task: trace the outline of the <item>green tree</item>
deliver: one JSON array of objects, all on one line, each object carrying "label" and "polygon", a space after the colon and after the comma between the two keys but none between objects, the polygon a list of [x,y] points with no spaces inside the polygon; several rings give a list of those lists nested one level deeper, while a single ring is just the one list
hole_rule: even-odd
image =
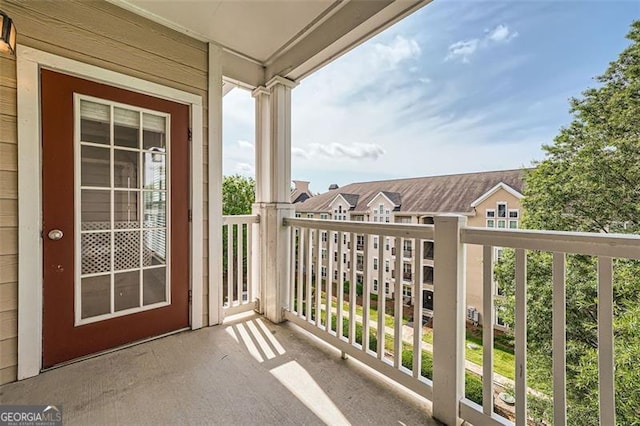
[{"label": "green tree", "polygon": [[[632,24],[628,37],[631,43],[597,80],[599,85],[584,92],[582,98],[570,100],[573,121],[562,129],[552,145],[543,147],[547,157],[526,174],[523,226],[527,228],[595,232],[639,233],[640,224],[640,20]],[[598,423],[597,314],[597,286],[596,259],[588,256],[567,255],[567,373],[568,425],[592,425]],[[640,370],[636,367],[640,356],[640,262],[628,260],[616,260],[614,266],[616,415],[618,424],[640,424]],[[528,252],[528,342],[530,375],[543,385],[542,391],[551,396],[551,322],[552,314],[551,253]],[[512,252],[506,254],[496,268],[496,280],[507,296],[502,304],[505,320],[513,325],[514,257]],[[535,418],[549,419],[551,409],[538,401],[531,409]]]},{"label": "green tree", "polygon": [[251,214],[252,210],[252,206],[255,201],[255,181],[250,177],[246,177],[238,175],[223,176],[222,190],[223,196],[223,215],[238,215]]},{"label": "green tree", "polygon": [[[251,178],[238,175],[223,176],[222,190],[223,200],[223,215],[240,215],[251,214],[252,210],[252,206],[255,200],[255,181]],[[229,272],[232,276],[234,293],[232,299],[238,299],[241,297],[237,291],[238,279],[242,283],[246,282],[245,277],[249,272],[247,269],[247,244],[243,245],[242,250],[242,270],[236,270],[238,252],[237,247],[237,240],[238,232],[242,232],[242,238],[246,241],[247,231],[247,225],[230,225],[223,227],[223,249],[222,253],[223,269],[223,279],[225,283]],[[229,236],[231,236],[233,257],[232,259],[231,270],[229,270],[228,257],[227,251]],[[227,298],[227,285],[224,286],[224,297]],[[243,291],[247,290],[243,283]]]}]

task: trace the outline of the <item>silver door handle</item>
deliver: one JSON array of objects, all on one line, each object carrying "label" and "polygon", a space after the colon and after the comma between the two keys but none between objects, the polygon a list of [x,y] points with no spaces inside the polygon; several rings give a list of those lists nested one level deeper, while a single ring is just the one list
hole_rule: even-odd
[{"label": "silver door handle", "polygon": [[48,238],[51,240],[58,240],[62,239],[64,235],[62,231],[58,229],[54,229],[48,232]]}]

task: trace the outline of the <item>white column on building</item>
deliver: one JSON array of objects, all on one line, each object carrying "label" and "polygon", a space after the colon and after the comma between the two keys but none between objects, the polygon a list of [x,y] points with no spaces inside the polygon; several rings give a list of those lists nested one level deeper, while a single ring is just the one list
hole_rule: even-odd
[{"label": "white column on building", "polygon": [[256,139],[255,143],[256,161],[256,202],[254,206],[254,213],[260,215],[259,236],[258,253],[260,292],[260,311],[272,322],[283,322],[290,282],[289,271],[290,241],[289,230],[283,226],[283,218],[292,217],[294,212],[290,199],[291,171],[291,90],[296,84],[292,81],[277,75],[263,87],[256,88],[253,92],[256,104]]}]

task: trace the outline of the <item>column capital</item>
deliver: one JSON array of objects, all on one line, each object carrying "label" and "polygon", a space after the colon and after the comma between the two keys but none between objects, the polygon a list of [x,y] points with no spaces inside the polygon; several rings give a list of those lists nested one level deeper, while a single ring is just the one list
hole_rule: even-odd
[{"label": "column capital", "polygon": [[266,83],[266,89],[270,89],[275,86],[279,84],[284,86],[290,89],[292,89],[298,85],[299,83],[296,82],[287,78],[277,75],[272,78]]},{"label": "column capital", "polygon": [[264,86],[257,86],[251,93],[252,97],[256,98],[261,95],[270,95],[270,91]]}]

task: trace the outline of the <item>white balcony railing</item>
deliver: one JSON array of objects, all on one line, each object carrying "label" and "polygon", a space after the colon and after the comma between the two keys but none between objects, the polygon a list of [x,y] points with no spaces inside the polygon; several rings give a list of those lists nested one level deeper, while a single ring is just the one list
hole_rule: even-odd
[{"label": "white balcony railing", "polygon": [[252,258],[254,240],[257,233],[254,228],[259,222],[259,217],[255,215],[237,215],[233,216],[223,216],[223,274],[221,281],[223,288],[223,308],[225,316],[252,310],[256,308],[256,300],[259,290],[255,263]]},{"label": "white balcony railing", "polygon": [[[386,224],[299,219],[285,219],[283,223],[291,229],[291,264],[288,309],[286,318],[369,366],[432,401],[434,417],[449,425],[461,418],[475,424],[512,424],[511,420],[523,425],[528,423],[526,349],[527,307],[526,251],[533,250],[553,252],[553,348],[553,394],[549,396],[553,403],[553,418],[556,425],[566,425],[566,341],[565,254],[579,254],[598,257],[598,328],[599,420],[601,425],[615,424],[615,404],[614,391],[612,258],[640,259],[640,236],[521,230],[502,230],[466,227],[463,218],[454,216],[435,217],[435,225]],[[508,419],[496,413],[494,403],[493,341],[494,307],[493,247],[515,248],[515,414]],[[465,252],[468,245],[483,246],[483,314],[482,405],[465,398]],[[380,286],[384,285],[383,267],[373,271],[369,253],[373,236],[380,241],[388,237],[395,238],[395,247],[402,247],[403,240],[410,239],[416,251],[412,261],[413,324],[409,328],[403,321],[402,297],[394,297],[392,316],[385,316],[385,297],[377,298],[377,309],[372,309],[372,280],[377,279]],[[357,296],[355,268],[348,273],[349,288],[344,285],[342,261],[334,266],[331,257],[319,261],[308,254],[321,238],[312,237],[322,231],[337,234],[340,242],[346,232],[353,242],[359,234],[364,237],[364,278],[362,296]],[[423,283],[423,240],[433,240],[436,248],[434,257],[433,368],[424,375],[423,357],[432,355],[424,351],[422,317],[423,294],[418,283]],[[308,272],[322,268],[339,270],[337,283],[330,285]],[[356,265],[356,250],[351,252],[338,245],[339,259],[345,249],[352,265]],[[401,270],[403,259],[397,256],[395,268]],[[377,258],[383,259],[383,245],[379,244]]]}]

